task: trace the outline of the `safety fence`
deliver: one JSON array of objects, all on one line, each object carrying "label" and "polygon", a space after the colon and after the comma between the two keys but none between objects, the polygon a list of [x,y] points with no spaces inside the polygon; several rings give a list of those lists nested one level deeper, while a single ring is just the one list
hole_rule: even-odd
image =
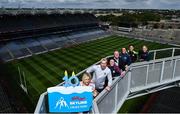
[{"label": "safety fence", "polygon": [[[124,77],[118,77],[113,80],[113,83],[110,91],[104,90],[93,100],[93,106],[92,113],[116,113],[121,107],[125,101],[125,100],[153,92],[159,91],[170,87],[178,86],[180,79],[180,48],[168,48],[164,49],[154,50],[150,51],[150,52],[152,56],[150,61],[140,62],[134,63],[130,65]],[[35,113],[48,113],[47,95],[47,91],[41,95],[35,110]],[[81,76],[87,69],[85,69],[77,74],[77,76]],[[109,56],[105,58],[108,58],[113,56]],[[99,64],[99,61],[96,63],[94,64]],[[57,86],[64,84],[62,83],[58,85]]]}]

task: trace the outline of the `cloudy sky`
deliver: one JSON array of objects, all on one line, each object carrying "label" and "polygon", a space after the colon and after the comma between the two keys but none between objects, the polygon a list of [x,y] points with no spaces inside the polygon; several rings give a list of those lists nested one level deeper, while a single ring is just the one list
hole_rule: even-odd
[{"label": "cloudy sky", "polygon": [[31,8],[33,7],[38,8],[36,7],[43,8],[81,8],[119,8],[142,9],[180,9],[180,0],[0,0],[0,6],[7,7],[18,7],[18,6]]}]

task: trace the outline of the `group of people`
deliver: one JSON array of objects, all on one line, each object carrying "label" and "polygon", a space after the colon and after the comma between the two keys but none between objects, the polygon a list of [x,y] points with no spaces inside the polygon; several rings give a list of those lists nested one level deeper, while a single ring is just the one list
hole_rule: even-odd
[{"label": "group of people", "polygon": [[104,58],[101,59],[100,64],[96,65],[94,65],[86,70],[82,77],[82,81],[80,83],[81,86],[91,86],[93,89],[93,95],[95,98],[98,94],[99,93],[105,89],[108,91],[110,91],[112,83],[112,80],[116,77],[120,76],[123,77],[128,69],[128,66],[132,63],[136,62],[137,61],[148,61],[150,57],[150,55],[147,46],[142,46],[142,49],[138,52],[135,51],[133,45],[129,45],[129,47],[127,51],[126,48],[122,48],[120,52],[116,50],[114,52],[114,56],[108,59]]}]

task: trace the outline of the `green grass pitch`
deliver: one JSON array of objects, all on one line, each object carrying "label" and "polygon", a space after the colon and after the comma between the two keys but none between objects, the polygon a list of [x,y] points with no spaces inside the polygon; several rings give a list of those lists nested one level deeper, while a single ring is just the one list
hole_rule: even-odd
[{"label": "green grass pitch", "polygon": [[64,74],[65,69],[66,70],[70,73],[74,70],[76,74],[77,73],[98,61],[103,57],[107,56],[112,55],[114,50],[119,50],[123,47],[127,48],[129,44],[133,44],[138,52],[139,48],[143,45],[147,45],[148,46],[150,50],[164,48],[168,48],[172,46],[156,43],[138,40],[136,39],[131,39],[113,35],[113,36],[108,37],[84,43],[66,48],[64,48],[54,51],[39,55],[35,55],[31,57],[6,63],[6,65],[8,69],[8,72],[12,78],[14,82],[20,84],[19,80],[18,67],[25,73],[25,75],[27,83],[27,87],[29,95],[33,104],[36,104],[38,100],[40,94],[41,94],[46,91],[48,87],[54,86],[62,82],[62,78]]}]

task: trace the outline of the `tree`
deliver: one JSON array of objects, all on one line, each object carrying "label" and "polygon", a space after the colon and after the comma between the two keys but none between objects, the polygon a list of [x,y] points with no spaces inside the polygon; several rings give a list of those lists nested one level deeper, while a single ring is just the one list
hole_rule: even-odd
[{"label": "tree", "polygon": [[159,28],[158,22],[157,24],[156,22],[153,26],[153,28],[157,29],[158,28]]}]

